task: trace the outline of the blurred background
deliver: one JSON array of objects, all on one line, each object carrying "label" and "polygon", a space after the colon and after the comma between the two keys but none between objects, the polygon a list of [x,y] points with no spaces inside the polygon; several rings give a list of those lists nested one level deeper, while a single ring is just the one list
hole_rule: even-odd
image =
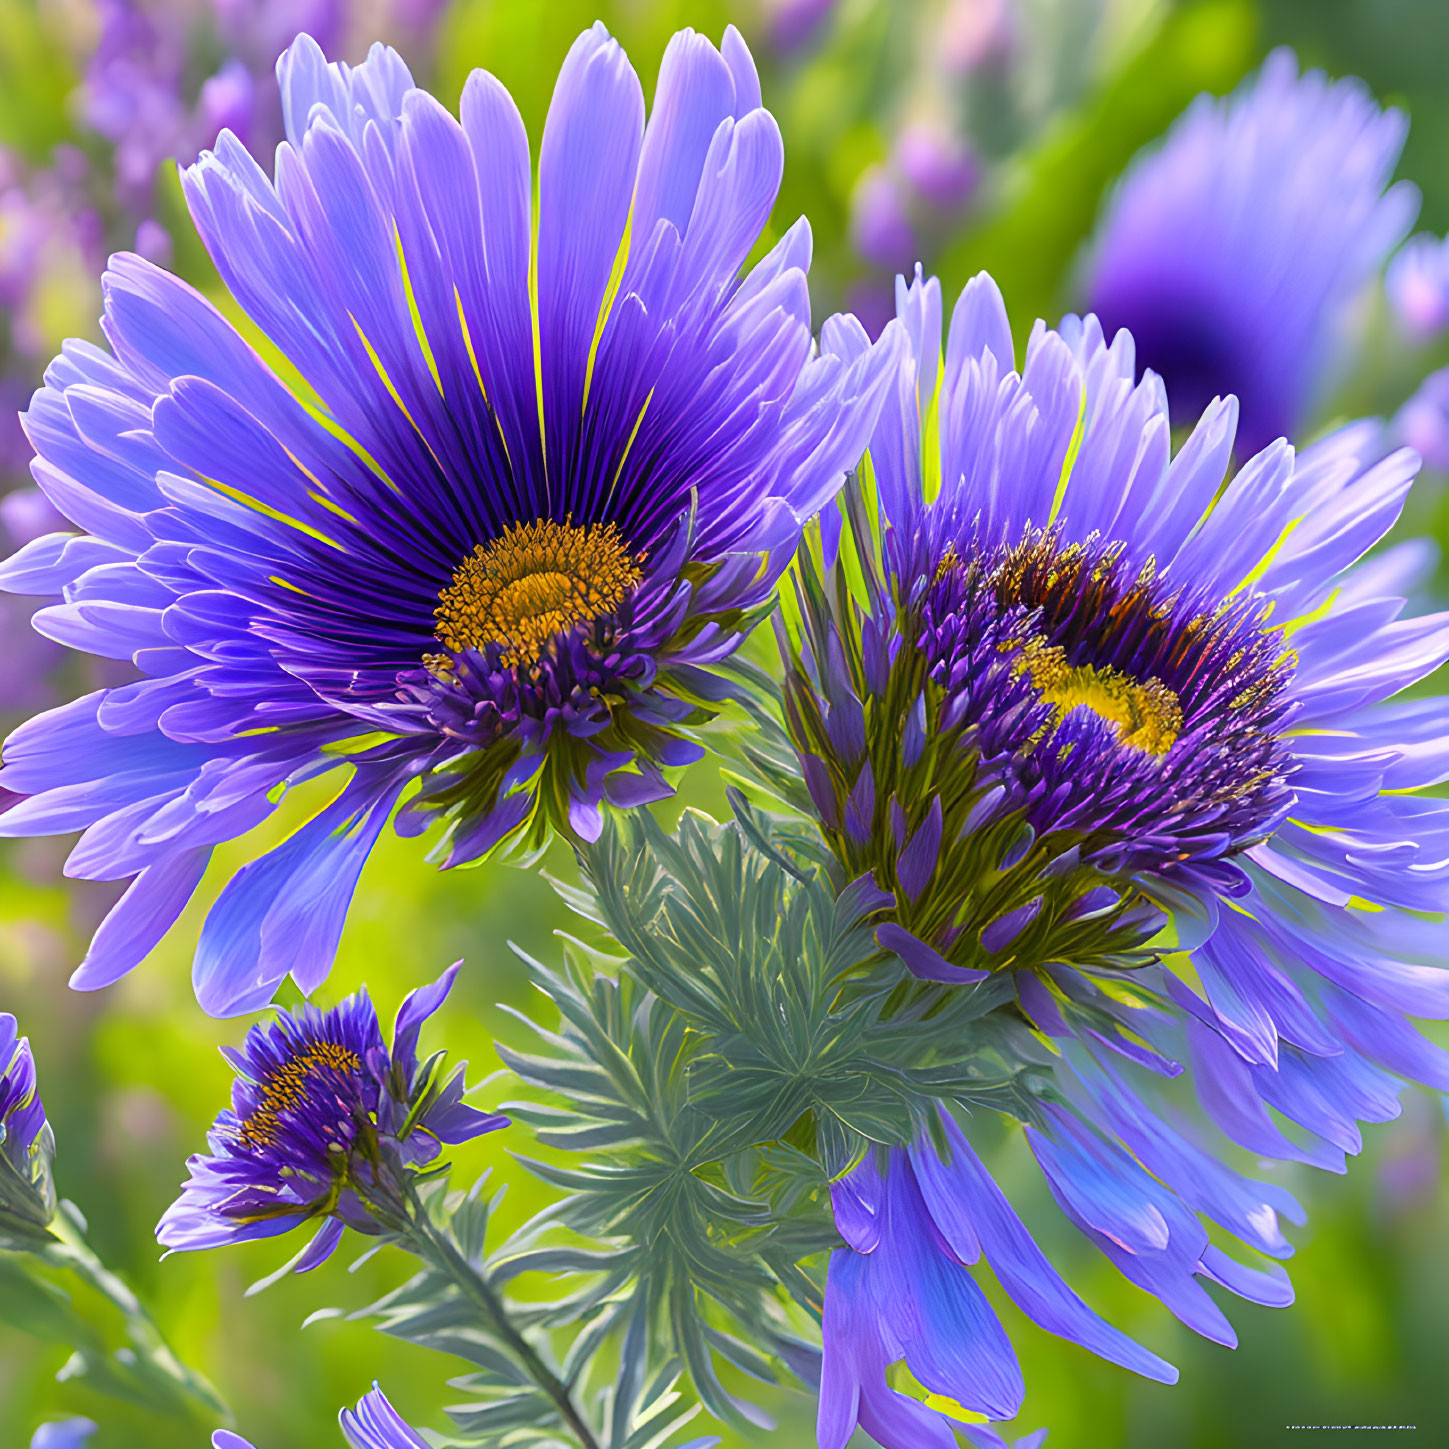
[{"label": "blurred background", "polygon": [[[281,132],[271,59],[303,27],[334,56],[357,60],[374,38],[398,44],[420,78],[452,106],[471,67],[491,68],[513,92],[536,142],[560,59],[578,31],[599,17],[624,43],[648,90],[669,34],[687,24],[716,37],[733,20],[751,44],[786,141],[787,165],[774,232],[805,212],[814,227],[817,316],[848,305],[875,330],[892,311],[892,274],[919,257],[940,273],[948,299],[980,267],[995,273],[1020,333],[1075,306],[1080,250],[1114,177],[1201,91],[1228,92],[1279,43],[1334,75],[1357,74],[1413,122],[1399,171],[1423,189],[1420,229],[1449,229],[1449,6],[1442,0],[764,0],[156,0],[0,0],[0,489],[0,523],[13,545],[54,526],[26,488],[26,445],[13,420],[64,336],[98,337],[99,274],[109,251],[128,247],[173,267],[227,306],[181,207],[174,170],[229,125],[266,156]],[[58,1145],[57,1183],[88,1217],[93,1245],[144,1294],[171,1340],[218,1385],[259,1449],[311,1449],[339,1442],[334,1415],[379,1379],[410,1422],[442,1429],[453,1365],[336,1317],[298,1329],[318,1307],[358,1308],[407,1276],[407,1261],[384,1252],[350,1275],[345,1252],[322,1270],[243,1298],[290,1250],[279,1244],[159,1261],[152,1233],[231,1081],[216,1047],[239,1039],[244,1024],[207,1021],[192,1000],[187,969],[200,918],[226,878],[274,839],[281,826],[218,853],[206,888],[151,961],[115,989],[79,996],[64,984],[107,900],[104,887],[61,882],[64,845],[39,840],[0,849],[0,1002],[32,1037]],[[1052,1449],[1307,1445],[1339,1436],[1289,1425],[1415,1424],[1420,1444],[1449,1444],[1449,1210],[1441,1103],[1410,1092],[1401,1121],[1369,1132],[1367,1149],[1346,1180],[1275,1169],[1311,1210],[1292,1269],[1299,1302],[1288,1312],[1231,1303],[1242,1346],[1232,1352],[1196,1338],[1107,1267],[1053,1212],[1023,1211],[1069,1279],[1094,1306],[1182,1368],[1178,1388],[1147,1384],[1033,1328],[992,1292],[1022,1353],[1029,1391],[1020,1429],[1050,1424]],[[461,955],[468,966],[431,1037],[485,1076],[498,1069],[491,1042],[516,1034],[496,1005],[536,1009],[508,940],[549,961],[567,916],[540,873],[498,866],[440,875],[406,842],[385,839],[368,864],[325,1001],[367,983],[386,1021],[405,992]],[[210,1427],[147,1417],[57,1378],[68,1348],[16,1330],[26,1307],[0,1302],[0,1447],[24,1446],[40,1421],[84,1412],[100,1422],[96,1449],[201,1446]],[[23,607],[7,598],[0,663],[3,722],[89,683],[25,628]],[[490,1165],[510,1189],[501,1214],[512,1225],[542,1205],[541,1192],[506,1154],[528,1146],[518,1131],[490,1136],[455,1157],[461,1182]],[[1397,411],[1415,383],[1388,355],[1325,411]],[[782,1447],[813,1443],[813,1403],[785,1395],[772,1402]],[[1440,476],[1416,489],[1413,526],[1449,537]],[[708,761],[690,775],[682,800],[721,813],[723,794]],[[1029,1175],[1008,1153],[999,1175],[1008,1192]],[[319,803],[302,792],[289,804],[288,829]],[[511,1085],[501,1076],[478,1104],[507,1100]]]}]

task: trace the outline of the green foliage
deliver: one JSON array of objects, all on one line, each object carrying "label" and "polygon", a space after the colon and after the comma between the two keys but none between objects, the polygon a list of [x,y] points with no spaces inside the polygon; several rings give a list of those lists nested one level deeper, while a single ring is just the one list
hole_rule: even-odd
[{"label": "green foliage", "polygon": [[938,266],[944,294],[952,298],[978,270],[989,270],[1002,287],[1020,348],[1036,318],[1054,319],[1077,301],[1071,290],[1071,271],[1082,242],[1090,233],[1101,201],[1111,183],[1140,148],[1156,139],[1199,92],[1223,93],[1231,89],[1256,60],[1257,16],[1248,0],[1202,0],[1177,7],[1151,41],[1078,110],[1068,115],[1033,149],[1018,157],[1002,205],[965,233],[941,257]]},{"label": "green foliage", "polygon": [[[758,1415],[726,1382],[729,1368],[765,1383],[813,1379],[818,1351],[805,1333],[821,1313],[824,1255],[838,1243],[828,1205],[828,1183],[857,1164],[873,1143],[900,1144],[931,1128],[939,1102],[1033,1119],[1045,1081],[1032,1068],[1049,1060],[1017,1019],[995,1010],[1007,988],[988,986],[970,993],[902,979],[898,964],[877,943],[869,918],[885,899],[866,881],[841,889],[805,837],[776,836],[772,822],[734,794],[738,820],[724,826],[687,811],[672,837],[646,814],[612,822],[582,857],[587,888],[559,887],[574,909],[607,932],[628,954],[614,957],[569,937],[561,972],[526,957],[535,984],[559,1011],[557,1031],[517,1012],[536,1050],[499,1049],[503,1060],[538,1094],[509,1109],[563,1160],[525,1161],[560,1197],[500,1252],[496,1274],[561,1274],[577,1286],[550,1302],[545,1322],[581,1333],[571,1359],[611,1349],[619,1384],[672,1381],[681,1361],[698,1399],[716,1416],[738,1424]],[[611,1446],[633,1442],[616,1427]]]},{"label": "green foliage", "polygon": [[73,1350],[58,1375],[63,1381],[82,1381],[94,1391],[156,1413],[207,1423],[224,1418],[227,1411],[210,1385],[176,1356],[133,1291],[101,1262],[85,1240],[86,1221],[72,1202],[60,1202],[46,1232],[33,1234],[28,1241],[0,1242],[0,1321],[44,1341],[64,1344]]}]

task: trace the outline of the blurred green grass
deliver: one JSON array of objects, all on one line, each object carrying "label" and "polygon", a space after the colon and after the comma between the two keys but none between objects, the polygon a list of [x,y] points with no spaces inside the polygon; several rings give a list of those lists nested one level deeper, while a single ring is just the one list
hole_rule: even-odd
[{"label": "blurred green grass", "polygon": [[[239,1038],[244,1024],[209,1022],[193,1005],[189,959],[204,908],[237,867],[319,804],[327,788],[300,793],[263,833],[220,851],[198,900],[143,969],[109,992],[81,997],[64,986],[106,897],[106,888],[59,885],[64,848],[49,842],[10,846],[0,852],[0,1001],[32,1036],[59,1145],[58,1183],[89,1217],[94,1245],[145,1294],[173,1342],[217,1384],[260,1449],[313,1449],[336,1442],[334,1414],[379,1378],[405,1418],[442,1429],[456,1365],[340,1320],[297,1329],[321,1305],[356,1308],[407,1276],[407,1261],[384,1252],[350,1275],[349,1256],[248,1300],[243,1291],[291,1251],[281,1242],[159,1261],[151,1232],[231,1082],[216,1047]],[[1095,1307],[1181,1366],[1176,1389],[1144,1383],[1030,1327],[1007,1303],[1001,1307],[1028,1374],[1023,1429],[1050,1424],[1052,1449],[1146,1449],[1329,1443],[1330,1435],[1288,1430],[1292,1423],[1417,1423],[1420,1443],[1448,1443],[1449,1199],[1439,1161],[1444,1119],[1421,1097],[1408,1122],[1370,1131],[1368,1149],[1345,1180],[1280,1172],[1313,1212],[1292,1268],[1300,1302],[1284,1313],[1231,1302],[1242,1345],[1234,1352],[1198,1340],[1116,1275],[1046,1210],[1031,1219],[1066,1274]],[[1289,42],[1338,73],[1358,71],[1414,117],[1404,169],[1425,189],[1425,222],[1449,225],[1449,11],[1440,0],[1210,0],[1163,8],[1140,53],[1062,119],[1013,168],[996,207],[951,245],[941,266],[948,293],[983,265],[995,272],[1021,329],[1070,305],[1073,256],[1113,175],[1201,89],[1227,90],[1275,43]],[[443,874],[424,864],[416,843],[385,837],[366,868],[324,1002],[367,983],[387,1021],[404,993],[461,955],[468,965],[429,1039],[472,1061],[475,1077],[495,1071],[494,1036],[518,1039],[499,1003],[532,1013],[542,1007],[506,941],[553,962],[553,932],[573,925],[540,872],[500,866]],[[781,118],[789,159],[777,226],[805,211],[815,230],[821,300],[838,303],[854,266],[841,239],[853,181],[887,146],[879,118],[901,11],[888,0],[842,0],[841,43],[801,63],[763,64],[766,98]],[[716,35],[734,17],[753,41],[752,11],[711,0],[553,0],[549,5],[460,0],[439,44],[437,90],[452,102],[472,65],[488,65],[512,88],[533,137],[539,136],[557,64],[577,31],[599,17],[624,41],[648,86],[670,32],[686,23]],[[160,1422],[53,1379],[67,1352],[0,1328],[0,1447],[23,1446],[41,1419],[85,1412],[102,1423],[96,1449],[180,1449],[206,1442],[202,1426]],[[66,57],[54,25],[23,0],[0,0],[0,139],[38,157],[68,132]],[[517,1130],[487,1137],[454,1156],[460,1182],[489,1167],[510,1186],[502,1217],[511,1226],[543,1204],[542,1192],[508,1157],[531,1146]],[[802,1395],[774,1399],[782,1447],[811,1444],[812,1404]],[[707,761],[689,777],[683,799],[720,814],[723,794]],[[1006,1188],[1031,1177],[1020,1142],[1003,1144],[1001,1175]],[[197,244],[179,239],[178,267],[205,287],[209,271]],[[1394,1187],[1412,1151],[1432,1165],[1422,1182]],[[556,850],[544,867],[567,876],[573,863]],[[764,1440],[725,1434],[728,1449]],[[1424,516],[1449,534],[1442,508]],[[502,1080],[482,1100],[510,1095]]]}]

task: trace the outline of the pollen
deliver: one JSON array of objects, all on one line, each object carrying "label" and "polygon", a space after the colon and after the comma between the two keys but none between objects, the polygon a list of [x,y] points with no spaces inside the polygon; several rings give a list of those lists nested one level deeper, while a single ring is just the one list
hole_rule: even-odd
[{"label": "pollen", "polygon": [[1113,668],[1088,665],[1071,667],[1061,649],[1032,641],[1023,652],[1017,669],[1030,674],[1032,682],[1055,708],[1054,719],[1058,722],[1073,710],[1083,706],[1115,726],[1121,744],[1154,755],[1166,755],[1183,727],[1183,713],[1177,694],[1156,677],[1142,683]]},{"label": "pollen", "polygon": [[361,1072],[361,1059],[351,1049],[329,1041],[316,1041],[264,1079],[260,1103],[241,1125],[240,1136],[251,1147],[274,1146],[280,1135],[280,1114],[285,1111],[296,1110],[307,1104],[310,1091],[321,1071],[346,1076]]},{"label": "pollen", "polygon": [[[534,664],[554,639],[616,610],[640,580],[642,556],[631,553],[612,522],[583,527],[541,518],[533,523],[512,525],[491,543],[481,545],[458,567],[435,612],[437,639],[454,654],[492,643],[503,647],[505,664]],[[428,656],[429,668],[439,656]]]}]

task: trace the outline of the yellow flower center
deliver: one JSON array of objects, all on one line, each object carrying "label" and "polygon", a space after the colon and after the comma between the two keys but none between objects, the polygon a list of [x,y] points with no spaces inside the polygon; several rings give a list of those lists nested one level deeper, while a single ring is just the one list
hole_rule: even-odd
[{"label": "yellow flower center", "polygon": [[1058,722],[1074,709],[1084,706],[1115,726],[1121,743],[1156,756],[1168,753],[1181,730],[1184,716],[1176,693],[1155,676],[1142,684],[1112,667],[1068,666],[1063,649],[1034,642],[1028,644],[1017,667],[1028,674],[1045,699],[1055,706],[1054,720]]},{"label": "yellow flower center", "polygon": [[306,1103],[311,1079],[318,1068],[328,1068],[340,1074],[361,1072],[361,1060],[351,1049],[329,1041],[317,1041],[265,1079],[259,1104],[241,1125],[240,1136],[250,1146],[274,1145],[279,1135],[279,1115],[282,1111],[297,1109]]},{"label": "yellow flower center", "polygon": [[[436,610],[436,637],[454,654],[491,643],[503,646],[505,664],[535,663],[553,639],[616,609],[641,578],[642,555],[631,555],[613,523],[579,526],[543,519],[511,526],[489,544],[480,544],[457,569]],[[427,656],[429,667],[447,667],[437,656]]]}]

